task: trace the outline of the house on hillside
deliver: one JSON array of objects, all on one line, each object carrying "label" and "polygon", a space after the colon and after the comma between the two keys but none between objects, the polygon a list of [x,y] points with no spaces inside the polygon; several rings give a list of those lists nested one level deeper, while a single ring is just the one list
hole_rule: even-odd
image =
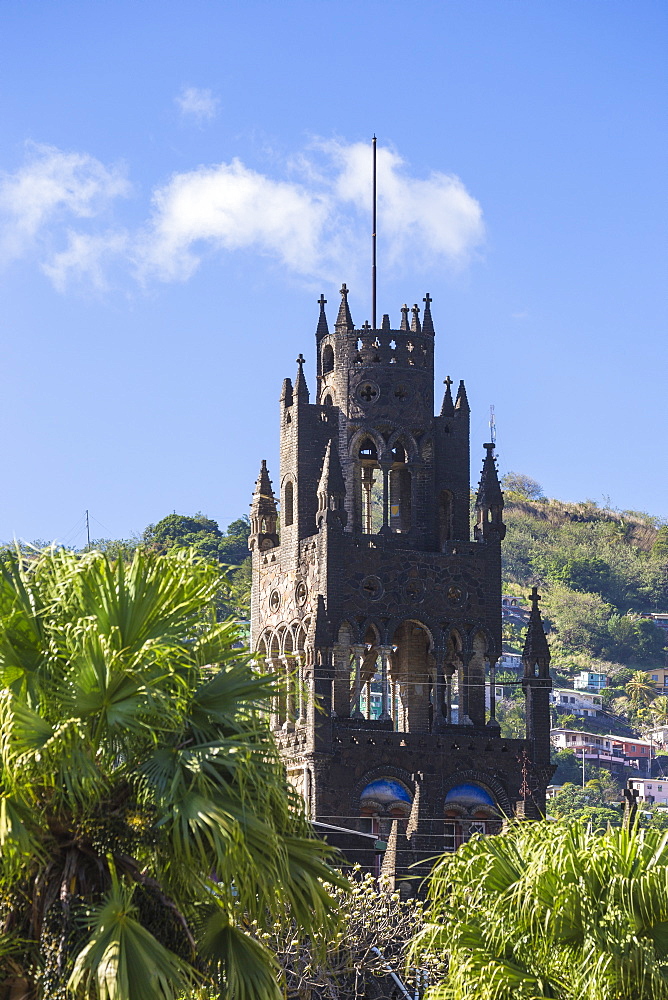
[{"label": "house on hillside", "polygon": [[582,691],[599,692],[607,686],[607,675],[602,673],[591,671],[582,671],[574,678],[574,689]]},{"label": "house on hillside", "polygon": [[642,771],[649,771],[652,754],[652,741],[633,737],[619,737],[608,733],[604,738],[612,741],[613,746],[613,750],[621,753],[624,757],[628,766],[635,767]]},{"label": "house on hillside", "polygon": [[566,688],[553,689],[550,695],[550,704],[560,713],[567,713],[583,717],[597,717],[602,709],[602,696],[584,691],[577,691]]},{"label": "house on hillside", "polygon": [[615,772],[621,772],[624,766],[628,766],[626,758],[619,748],[615,746],[616,737],[606,736],[565,728],[553,728],[551,732],[551,742],[558,749],[568,749],[574,752],[578,759],[582,759],[583,754],[586,763],[602,767]]},{"label": "house on hillside", "polygon": [[664,806],[668,806],[668,780],[664,781],[653,779],[634,779],[629,779],[628,785],[632,789],[637,789],[640,801],[649,804],[656,804]]},{"label": "house on hillside", "polygon": [[668,694],[668,668],[655,668],[652,672],[648,672],[648,676],[654,684],[659,694]]}]

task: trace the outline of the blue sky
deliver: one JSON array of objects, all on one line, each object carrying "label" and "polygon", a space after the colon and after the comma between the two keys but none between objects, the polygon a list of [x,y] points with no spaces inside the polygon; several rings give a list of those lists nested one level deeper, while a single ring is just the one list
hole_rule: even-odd
[{"label": "blue sky", "polygon": [[313,385],[316,297],[324,290],[331,318],[344,280],[357,324],[369,318],[368,141],[376,131],[380,148],[379,310],[399,320],[399,307],[431,293],[437,336],[437,378],[465,379],[472,407],[472,471],[478,477],[491,403],[495,406],[500,467],[533,475],[550,495],[569,500],[592,499],[668,517],[665,427],[667,360],[666,122],[668,6],[646,0],[386,2],[88,2],[5,0],[0,11],[0,315],[3,334],[0,398],[5,476],[0,494],[0,538],[55,539],[83,544],[81,514],[90,509],[93,536],[126,537],[169,513],[203,511],[224,525],[246,511],[261,457],[278,478],[278,395],[301,350]]}]

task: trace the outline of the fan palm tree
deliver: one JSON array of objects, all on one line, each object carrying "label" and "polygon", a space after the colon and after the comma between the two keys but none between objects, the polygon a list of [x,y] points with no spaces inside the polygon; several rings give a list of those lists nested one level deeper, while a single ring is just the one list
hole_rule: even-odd
[{"label": "fan palm tree", "polygon": [[668,725],[668,695],[660,695],[652,702],[650,710],[655,724],[661,726]]},{"label": "fan palm tree", "polygon": [[80,557],[64,551],[48,551],[27,562],[19,555],[7,555],[0,569],[0,999],[47,1000],[69,997],[105,1000],[168,1000],[190,996],[274,1000],[281,996],[277,964],[256,927],[285,913],[307,935],[333,921],[327,885],[342,881],[327,865],[327,848],[312,837],[295,796],[291,793],[265,721],[266,702],[275,694],[272,679],[253,671],[249,658],[234,647],[239,635],[234,623],[216,623],[213,609],[221,586],[220,572],[188,551],[159,556],[137,550],[130,565],[95,552]]},{"label": "fan palm tree", "polygon": [[647,673],[641,669],[633,673],[625,688],[635,710],[645,707],[650,703],[656,694],[656,690],[655,686],[649,678]]},{"label": "fan palm tree", "polygon": [[612,828],[597,836],[582,822],[517,823],[501,836],[482,838],[478,836],[439,863],[432,875],[426,928],[413,941],[413,960],[417,963],[423,953],[448,956],[448,976],[428,993],[429,1000],[547,1000],[665,1000],[668,996],[668,834],[652,829]]}]

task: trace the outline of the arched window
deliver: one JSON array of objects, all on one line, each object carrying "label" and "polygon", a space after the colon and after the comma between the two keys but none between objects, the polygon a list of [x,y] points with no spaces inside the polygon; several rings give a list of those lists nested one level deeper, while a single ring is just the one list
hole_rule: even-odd
[{"label": "arched window", "polygon": [[361,530],[367,534],[376,534],[383,525],[383,490],[382,477],[378,476],[379,470],[377,448],[372,438],[366,438],[361,444],[358,454],[359,463],[358,468],[358,487],[361,491]]},{"label": "arched window", "polygon": [[406,450],[401,443],[397,442],[392,450],[393,462],[389,479],[389,487],[390,526],[393,532],[407,532],[411,526],[411,473],[407,465]]},{"label": "arched window", "polygon": [[327,407],[329,407],[333,405],[333,403],[332,398],[330,394],[327,394],[324,399],[323,401],[323,405]]},{"label": "arched window", "polygon": [[292,481],[288,481],[285,486],[284,497],[284,524],[286,527],[293,524],[294,516],[293,506],[294,504],[294,489]]},{"label": "arched window", "polygon": [[331,345],[327,344],[323,349],[322,356],[322,373],[325,375],[331,372],[334,368],[334,352]]}]

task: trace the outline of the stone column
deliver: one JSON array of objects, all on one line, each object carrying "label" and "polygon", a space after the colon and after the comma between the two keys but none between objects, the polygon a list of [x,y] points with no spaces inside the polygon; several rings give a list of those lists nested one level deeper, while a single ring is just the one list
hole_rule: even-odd
[{"label": "stone column", "polygon": [[383,524],[381,530],[384,534],[390,531],[389,518],[390,491],[389,480],[390,470],[391,466],[386,463],[381,463],[381,469],[383,480]]},{"label": "stone column", "polygon": [[[280,694],[276,693],[272,699],[270,715],[270,725],[272,730],[278,729],[280,725]],[[268,672],[274,676],[278,675],[278,662],[269,656],[265,661]]]},{"label": "stone column", "polygon": [[295,681],[291,661],[288,657],[282,656],[280,660],[285,681],[285,718],[282,729],[289,730],[294,730],[295,708]]},{"label": "stone column", "polygon": [[444,714],[446,693],[444,671],[444,652],[434,652],[435,662],[435,674],[434,697],[432,729],[437,729],[445,720]]},{"label": "stone column", "polygon": [[352,650],[355,663],[355,667],[351,705],[351,717],[362,720],[363,716],[361,710],[361,691],[362,687],[361,678],[361,669],[362,663],[365,653],[365,645],[356,644],[352,646]]},{"label": "stone column", "polygon": [[459,714],[458,723],[461,725],[473,725],[472,721],[469,716],[469,664],[471,659],[472,653],[466,653],[462,652],[458,655],[461,661],[461,666],[459,670]]},{"label": "stone column", "polygon": [[390,659],[392,651],[392,646],[380,646],[379,650],[381,657],[381,711],[380,720],[385,721],[392,719],[389,709],[389,675]]},{"label": "stone column", "polygon": [[452,724],[452,679],[457,666],[453,663],[448,663],[444,665],[445,685],[445,721],[448,725]]},{"label": "stone column", "polygon": [[495,679],[496,658],[490,658],[489,663],[490,693],[489,722],[496,722],[495,712],[496,708]]},{"label": "stone column", "polygon": [[305,683],[304,672],[305,657],[303,652],[297,652],[295,656],[297,664],[297,680],[298,720],[300,725],[306,724],[306,694],[304,688]]}]

